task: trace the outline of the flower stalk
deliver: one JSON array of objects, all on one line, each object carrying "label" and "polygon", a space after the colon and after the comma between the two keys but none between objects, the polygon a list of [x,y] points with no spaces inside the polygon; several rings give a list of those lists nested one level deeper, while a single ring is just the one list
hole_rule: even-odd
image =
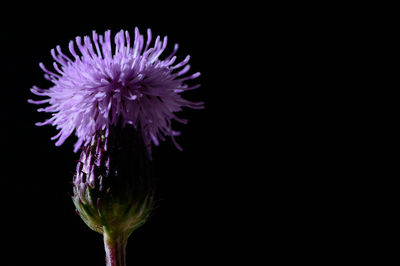
[{"label": "flower stalk", "polygon": [[103,236],[104,240],[104,244],[106,256],[106,266],[126,266],[126,249],[127,241],[128,240],[123,237],[119,236],[120,237],[114,237],[107,233],[104,233]]}]

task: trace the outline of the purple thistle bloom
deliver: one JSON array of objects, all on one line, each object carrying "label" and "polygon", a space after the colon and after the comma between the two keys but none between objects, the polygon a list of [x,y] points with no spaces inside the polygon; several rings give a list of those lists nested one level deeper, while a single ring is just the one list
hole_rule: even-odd
[{"label": "purple thistle bloom", "polygon": [[[203,108],[203,102],[193,102],[183,99],[179,93],[198,88],[200,85],[188,86],[185,81],[197,78],[201,73],[197,73],[183,77],[190,69],[189,56],[179,63],[175,63],[178,46],[176,43],[173,51],[161,61],[160,57],[167,45],[167,36],[161,41],[159,35],[151,46],[151,29],[147,30],[147,41],[135,27],[135,37],[132,43],[128,32],[122,30],[116,34],[114,39],[115,47],[112,47],[111,34],[110,29],[102,36],[93,31],[92,38],[85,36],[82,43],[81,36],[69,42],[69,50],[73,58],[69,57],[62,52],[59,46],[51,50],[51,54],[55,61],[53,65],[55,71],[50,71],[40,62],[40,66],[45,73],[45,77],[55,85],[46,90],[34,86],[31,90],[35,95],[49,97],[38,101],[28,99],[28,103],[39,104],[49,103],[49,106],[37,110],[41,112],[53,113],[51,118],[35,125],[53,125],[60,131],[51,140],[57,139],[56,146],[61,145],[74,131],[78,139],[74,147],[75,153],[82,145],[88,145],[99,130],[108,135],[109,127],[121,121],[123,126],[129,124],[140,130],[149,153],[151,152],[151,142],[158,146],[159,140],[165,141],[165,136],[170,136],[177,148],[181,149],[174,139],[179,133],[171,129],[171,121],[175,120],[182,123],[188,122],[175,116],[175,112],[181,111],[183,107],[198,109]],[[80,56],[75,50],[75,42],[80,52]]]}]

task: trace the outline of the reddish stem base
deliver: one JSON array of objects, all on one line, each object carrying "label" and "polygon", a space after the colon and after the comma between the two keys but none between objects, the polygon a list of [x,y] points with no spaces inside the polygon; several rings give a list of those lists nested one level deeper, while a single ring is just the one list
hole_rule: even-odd
[{"label": "reddish stem base", "polygon": [[126,266],[126,252],[125,254],[127,241],[123,239],[119,238],[112,238],[106,234],[104,234],[104,242],[106,257],[106,266]]}]

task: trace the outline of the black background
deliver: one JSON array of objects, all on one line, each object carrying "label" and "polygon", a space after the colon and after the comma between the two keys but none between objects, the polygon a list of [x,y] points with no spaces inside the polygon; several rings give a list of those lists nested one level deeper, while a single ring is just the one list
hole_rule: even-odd
[{"label": "black background", "polygon": [[[32,96],[29,90],[34,84],[45,89],[52,85],[44,79],[38,62],[52,65],[50,49],[60,44],[65,52],[69,41],[77,36],[90,35],[92,30],[102,33],[109,28],[114,34],[122,28],[133,33],[135,25],[143,33],[150,27],[154,35],[169,36],[169,50],[175,42],[179,44],[178,59],[191,54],[192,73],[199,71],[203,74],[198,80],[202,86],[198,90],[186,93],[185,98],[205,102],[205,110],[186,110],[180,117],[190,118],[187,126],[175,125],[183,133],[177,140],[183,148],[183,152],[176,150],[171,141],[166,141],[154,149],[154,160],[158,181],[158,207],[149,221],[131,236],[127,249],[127,265],[149,265],[166,264],[183,265],[225,263],[229,261],[242,261],[251,264],[252,256],[246,253],[249,246],[264,238],[261,232],[251,230],[259,221],[258,214],[268,214],[275,227],[281,221],[276,215],[280,199],[273,198],[277,193],[272,185],[261,194],[256,192],[259,180],[265,178],[265,172],[276,164],[282,154],[266,155],[277,143],[271,142],[265,147],[272,124],[276,123],[278,112],[268,105],[274,100],[263,96],[267,86],[253,81],[261,75],[268,78],[265,63],[262,58],[267,51],[267,41],[256,40],[256,36],[269,37],[272,28],[262,29],[264,18],[256,12],[257,7],[234,5],[195,4],[151,3],[143,4],[114,1],[105,3],[95,2],[90,7],[62,5],[11,7],[3,9],[1,36],[1,123],[2,163],[1,172],[2,192],[2,228],[5,235],[7,265],[104,265],[104,254],[102,236],[90,230],[79,218],[68,194],[72,191],[71,182],[78,154],[71,152],[75,138],[71,137],[59,148],[49,138],[57,133],[54,127],[34,127],[35,122],[44,120],[49,114],[36,113],[36,106],[26,103]],[[269,231],[270,244],[275,250],[281,241],[275,237],[284,231],[280,227]],[[271,203],[261,209],[255,206],[265,197]],[[257,244],[253,251],[267,249],[263,244]],[[261,164],[263,171],[255,171]],[[275,112],[275,116],[265,114]],[[271,185],[276,181],[268,180]]]},{"label": "black background", "polygon": [[367,5],[314,4],[284,2],[262,6],[246,1],[224,3],[153,1],[118,1],[81,3],[52,2],[45,5],[14,2],[0,8],[0,67],[1,215],[2,243],[6,248],[1,250],[1,265],[104,265],[104,253],[101,235],[91,231],[79,218],[68,195],[72,188],[71,182],[78,154],[72,153],[73,137],[57,148],[49,138],[57,133],[53,127],[35,127],[35,122],[44,120],[47,116],[36,112],[36,107],[26,102],[32,95],[28,90],[34,85],[45,88],[51,85],[43,77],[39,62],[51,65],[50,49],[60,44],[66,52],[69,39],[90,34],[93,29],[100,33],[108,29],[115,33],[121,29],[132,31],[136,25],[143,33],[150,27],[155,35],[169,35],[169,50],[175,42],[180,44],[178,55],[182,59],[190,53],[192,72],[202,72],[200,89],[185,93],[186,99],[205,101],[205,110],[186,110],[181,116],[190,120],[187,126],[175,125],[183,133],[177,140],[185,151],[179,152],[169,140],[154,149],[154,160],[158,181],[158,207],[149,221],[131,236],[127,249],[127,265],[151,265],[166,264],[183,265],[228,264],[257,265],[262,263],[278,265],[296,262],[315,262],[320,266],[352,254],[358,262],[361,256],[368,258],[375,253],[355,250],[368,244],[374,214],[362,215],[363,207],[378,206],[375,200],[368,204],[368,196],[376,194],[377,188],[363,188],[362,183],[368,181],[373,187],[382,174],[367,173],[378,165],[372,158],[385,152],[374,152],[370,147],[371,140],[382,139],[373,134],[382,128],[371,123],[370,119],[382,120],[378,113],[379,100],[372,99],[383,86],[370,83],[376,76],[371,73],[370,52],[380,50],[372,45],[382,40],[370,34],[371,29],[382,31],[374,10],[362,10]]}]

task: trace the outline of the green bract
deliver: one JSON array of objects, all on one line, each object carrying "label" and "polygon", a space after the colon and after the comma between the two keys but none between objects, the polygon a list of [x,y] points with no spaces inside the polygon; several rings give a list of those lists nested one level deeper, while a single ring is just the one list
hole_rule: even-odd
[{"label": "green bract", "polygon": [[114,237],[120,237],[127,239],[132,232],[145,223],[153,207],[153,197],[154,191],[152,170],[143,140],[132,126],[112,128],[109,132],[103,132],[94,136],[90,144],[83,148],[74,178],[73,201],[83,221],[94,231]]}]

